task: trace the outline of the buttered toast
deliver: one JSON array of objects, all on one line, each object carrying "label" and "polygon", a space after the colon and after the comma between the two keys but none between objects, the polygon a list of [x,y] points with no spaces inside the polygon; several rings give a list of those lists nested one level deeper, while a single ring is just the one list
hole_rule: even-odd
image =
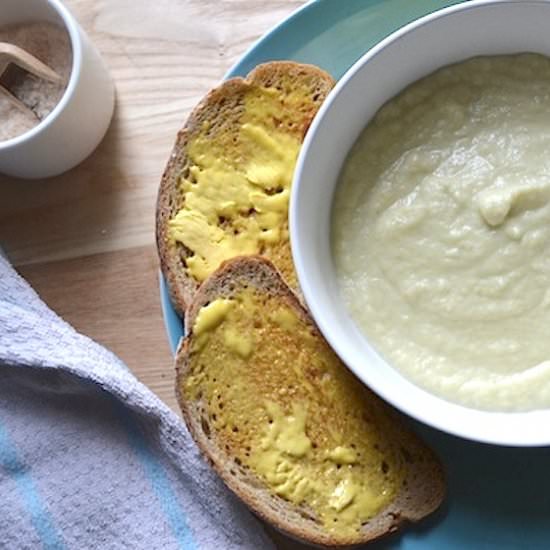
[{"label": "buttered toast", "polygon": [[445,485],[441,466],[431,451],[403,425],[399,417],[354,377],[338,359],[316,328],[306,311],[270,262],[260,257],[242,257],[227,262],[206,280],[197,293],[186,314],[187,337],[182,341],[176,357],[178,399],[187,425],[196,442],[228,486],[260,516],[288,534],[314,544],[329,547],[346,547],[364,543],[396,530],[406,521],[417,521],[437,508],[444,497]]},{"label": "buttered toast", "polygon": [[288,231],[288,201],[295,162],[305,134],[318,109],[335,82],[328,74],[314,66],[280,61],[259,65],[247,77],[230,79],[209,93],[194,110],[179,135],[162,179],[157,202],[156,233],[161,266],[175,307],[182,315],[199,285],[224,261],[239,255],[261,254],[272,260],[290,286],[295,289],[297,282],[291,258]]}]

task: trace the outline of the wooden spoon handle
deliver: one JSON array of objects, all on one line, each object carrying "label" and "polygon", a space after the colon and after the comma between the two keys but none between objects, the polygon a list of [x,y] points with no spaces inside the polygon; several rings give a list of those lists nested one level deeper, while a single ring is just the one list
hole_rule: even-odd
[{"label": "wooden spoon handle", "polygon": [[0,42],[0,77],[9,63],[13,63],[32,74],[44,80],[56,83],[61,83],[63,79],[59,74],[41,61],[23,49],[9,43],[4,42]]},{"label": "wooden spoon handle", "polygon": [[0,95],[4,96],[13,106],[28,114],[29,115],[34,117],[39,120],[37,115],[26,105],[15,96],[7,89],[0,85]]}]

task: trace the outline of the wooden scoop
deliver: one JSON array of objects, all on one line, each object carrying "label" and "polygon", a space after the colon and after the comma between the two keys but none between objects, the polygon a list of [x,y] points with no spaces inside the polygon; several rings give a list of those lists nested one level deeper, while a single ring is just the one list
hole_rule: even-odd
[{"label": "wooden scoop", "polygon": [[36,116],[32,110],[15,96],[11,92],[3,80],[7,74],[7,70],[10,65],[14,65],[27,72],[43,80],[57,83],[61,83],[63,79],[60,75],[38,59],[23,49],[9,43],[4,42],[0,42],[0,94],[4,95],[14,106],[34,116]]}]

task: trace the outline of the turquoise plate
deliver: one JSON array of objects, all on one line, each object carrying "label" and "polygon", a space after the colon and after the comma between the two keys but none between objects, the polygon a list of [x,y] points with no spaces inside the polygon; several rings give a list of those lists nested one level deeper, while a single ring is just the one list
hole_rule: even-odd
[{"label": "turquoise plate", "polygon": [[[447,501],[440,511],[419,526],[407,529],[402,535],[389,538],[368,548],[375,550],[481,550],[485,549],[506,550],[550,549],[550,448],[521,449],[507,448],[474,443],[450,436],[414,422],[414,427],[440,456],[446,468],[449,491]],[[316,0],[297,11],[256,43],[229,72],[227,76],[244,75],[260,62],[276,59],[287,59],[316,64],[338,78],[367,50],[396,29],[421,16],[458,1],[428,0]],[[165,322],[171,347],[174,352],[183,332],[183,325],[170,303],[165,283],[161,278],[161,298]]]}]

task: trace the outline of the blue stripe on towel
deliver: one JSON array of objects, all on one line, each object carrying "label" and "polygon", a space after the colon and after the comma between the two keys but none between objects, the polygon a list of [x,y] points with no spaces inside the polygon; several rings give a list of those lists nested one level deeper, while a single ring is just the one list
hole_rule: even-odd
[{"label": "blue stripe on towel", "polygon": [[114,399],[114,405],[119,418],[127,433],[130,444],[136,453],[159,501],[168,523],[172,530],[182,549],[193,550],[197,548],[187,523],[187,519],[163,467],[149,448],[141,430],[134,418],[121,403]]},{"label": "blue stripe on towel", "polygon": [[24,505],[30,516],[31,522],[41,540],[44,548],[48,550],[61,550],[66,547],[53,523],[51,516],[44,506],[31,475],[30,469],[19,459],[16,449],[10,440],[6,432],[0,424],[0,466],[15,482]]}]

